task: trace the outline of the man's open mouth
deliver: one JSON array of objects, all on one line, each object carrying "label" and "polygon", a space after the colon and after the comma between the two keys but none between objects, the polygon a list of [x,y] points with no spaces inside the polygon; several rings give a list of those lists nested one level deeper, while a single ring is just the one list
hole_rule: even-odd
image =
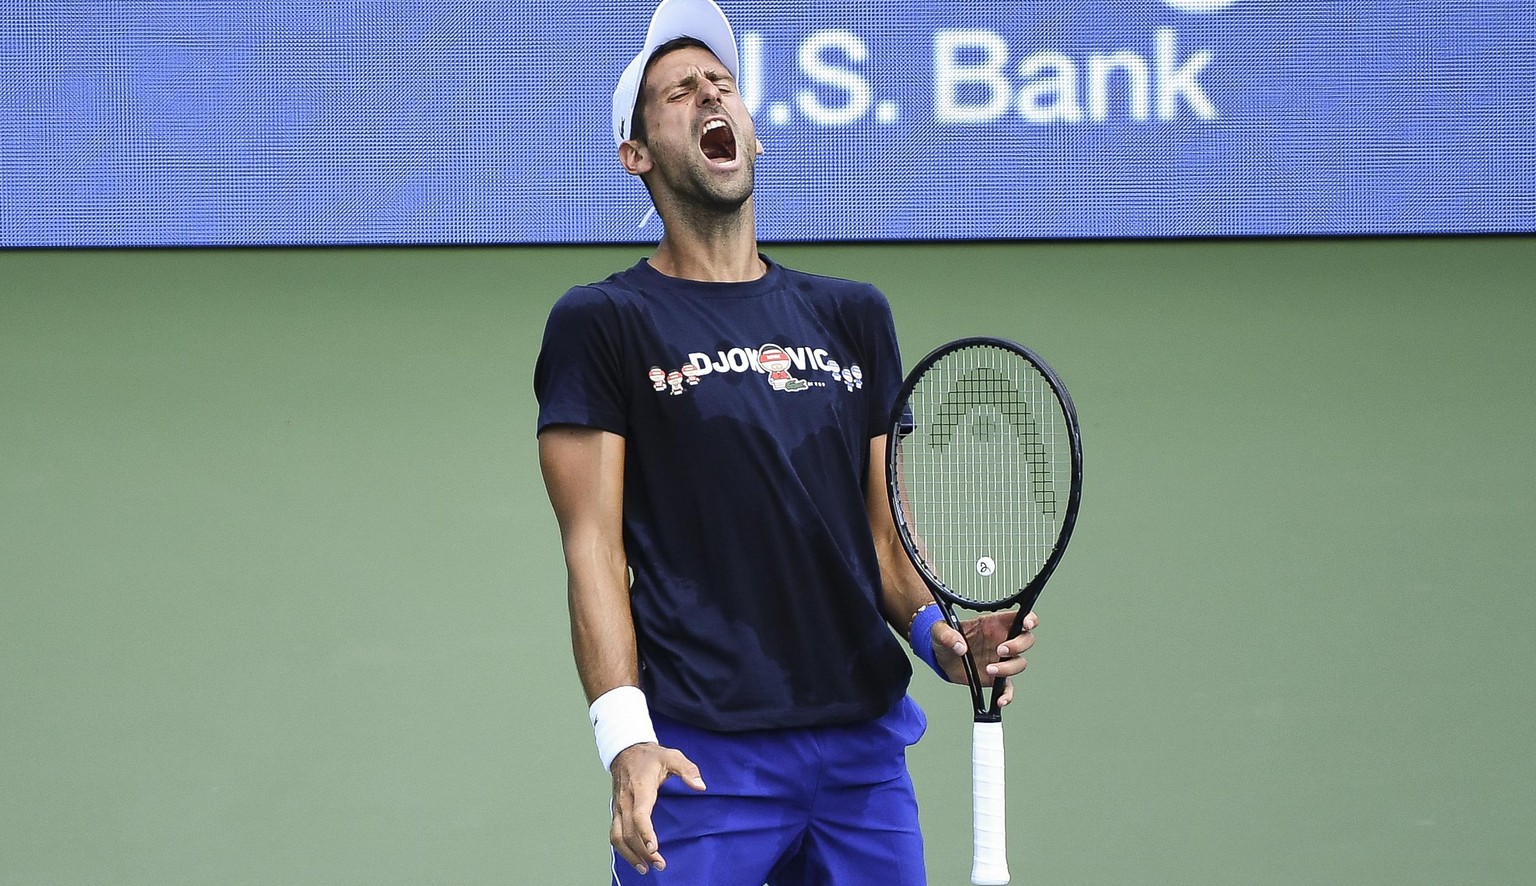
[{"label": "man's open mouth", "polygon": [[737,144],[733,129],[725,120],[716,118],[705,124],[700,141],[700,148],[705,157],[711,160],[724,163],[734,161],[737,156]]}]

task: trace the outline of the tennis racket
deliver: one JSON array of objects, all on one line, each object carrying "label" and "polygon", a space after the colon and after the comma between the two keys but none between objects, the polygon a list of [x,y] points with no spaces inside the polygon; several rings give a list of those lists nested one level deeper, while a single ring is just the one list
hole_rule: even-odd
[{"label": "tennis racket", "polygon": [[[1080,500],[1081,452],[1079,428],[1072,401],[1056,374],[1031,350],[1008,340],[975,336],[945,344],[921,360],[906,378],[892,413],[887,458],[888,498],[901,541],[949,625],[960,631],[955,606],[984,612],[1019,607],[1008,636],[1018,636],[1025,617],[1058,563],[1072,532]],[[997,680],[987,698],[970,654],[963,661],[975,712],[973,747],[973,884],[1006,884],[1009,880],[1005,843],[1004,744],[998,701],[1005,681]]]}]

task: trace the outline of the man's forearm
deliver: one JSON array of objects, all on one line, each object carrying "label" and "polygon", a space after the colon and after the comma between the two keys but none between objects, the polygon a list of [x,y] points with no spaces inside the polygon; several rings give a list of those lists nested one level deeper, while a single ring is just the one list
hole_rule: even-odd
[{"label": "man's forearm", "polygon": [[585,554],[573,559],[568,552],[568,592],[573,654],[579,678],[589,703],[615,687],[626,685],[639,685],[638,653],[627,584],[627,568],[621,554]]},{"label": "man's forearm", "polygon": [[882,436],[871,440],[870,463],[870,480],[866,497],[866,509],[870,521],[874,545],[880,570],[881,588],[880,606],[884,617],[894,630],[905,638],[913,615],[921,606],[932,601],[931,593],[909,558],[901,541],[891,513],[886,491],[886,438]]}]

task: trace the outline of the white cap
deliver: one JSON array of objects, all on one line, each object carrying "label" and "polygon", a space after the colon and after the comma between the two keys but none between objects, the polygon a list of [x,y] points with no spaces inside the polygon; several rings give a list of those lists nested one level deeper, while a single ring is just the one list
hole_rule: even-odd
[{"label": "white cap", "polygon": [[739,77],[739,56],[733,31],[724,13],[713,0],[662,0],[653,14],[646,35],[644,45],[622,73],[613,95],[613,128],[616,144],[621,144],[629,138],[632,117],[646,66],[657,49],[669,41],[682,37],[695,39],[704,44],[726,67],[733,77]]}]

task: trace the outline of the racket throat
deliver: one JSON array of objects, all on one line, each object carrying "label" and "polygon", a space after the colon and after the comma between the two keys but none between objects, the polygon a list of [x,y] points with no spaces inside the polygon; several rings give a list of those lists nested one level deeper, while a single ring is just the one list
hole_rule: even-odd
[{"label": "racket throat", "polygon": [[972,700],[975,723],[1000,723],[1002,718],[998,700],[1004,681],[999,677],[991,689],[983,686],[979,678],[979,671],[969,650],[962,658],[967,677],[967,682]]}]

